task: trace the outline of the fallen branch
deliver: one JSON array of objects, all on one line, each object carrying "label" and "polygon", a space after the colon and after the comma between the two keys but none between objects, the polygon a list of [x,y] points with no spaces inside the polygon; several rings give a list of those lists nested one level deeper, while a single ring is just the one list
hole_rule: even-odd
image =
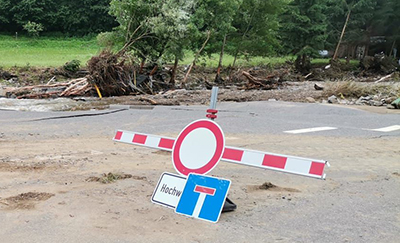
[{"label": "fallen branch", "polygon": [[272,89],[276,86],[277,82],[274,80],[272,79],[276,77],[275,75],[270,75],[263,79],[252,76],[249,72],[243,71],[242,70],[242,75],[246,77],[247,78],[249,82],[246,88],[247,89],[258,89],[260,88],[270,90],[268,89]]},{"label": "fallen branch", "polygon": [[387,79],[393,76],[394,73],[392,73],[390,74],[385,76],[374,82],[377,83],[378,83]]},{"label": "fallen branch", "polygon": [[157,105],[158,103],[154,100],[149,98],[143,97],[142,97],[138,100],[143,101],[145,101],[150,103],[152,105]]},{"label": "fallen branch", "polygon": [[308,74],[303,78],[306,79],[313,74],[312,72]]},{"label": "fallen branch", "polygon": [[68,96],[68,93],[70,93],[70,91],[74,89],[81,84],[88,85],[88,82],[86,78],[80,81],[75,83],[63,91],[60,95],[61,96]]}]

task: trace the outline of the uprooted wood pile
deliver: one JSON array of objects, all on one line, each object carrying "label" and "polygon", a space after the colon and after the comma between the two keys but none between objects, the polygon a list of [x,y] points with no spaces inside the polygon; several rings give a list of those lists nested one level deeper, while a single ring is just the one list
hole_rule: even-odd
[{"label": "uprooted wood pile", "polygon": [[[8,88],[5,97],[28,98],[48,98],[82,96],[114,96],[148,94],[152,95],[162,93],[171,89],[182,86],[182,81],[188,72],[184,65],[177,68],[176,74],[177,82],[171,82],[171,77],[173,72],[172,68],[164,67],[160,67],[155,64],[144,67],[125,53],[115,53],[105,50],[98,55],[93,57],[88,61],[84,76],[64,82],[57,82],[54,77],[49,81],[39,81],[43,84],[13,88]],[[243,69],[226,69],[221,75],[222,78],[215,80],[215,70],[210,68],[200,66],[194,67],[189,80],[184,85],[186,89],[200,90],[205,89],[209,89],[215,85],[226,87],[235,86],[235,89],[248,90],[266,90],[277,89],[289,83],[285,81],[326,80],[335,77],[339,74],[354,75],[357,73],[347,70],[341,71],[348,66],[341,67],[339,63],[332,63],[321,68],[315,67],[312,72],[304,76],[294,71],[289,64],[278,67],[271,68],[265,67],[258,67]],[[10,74],[0,78],[13,80],[19,78]],[[377,65],[370,65],[364,70],[377,69]],[[384,80],[393,75],[392,73],[377,82]],[[377,60],[387,60],[382,58],[374,58]],[[388,72],[393,72],[392,67]],[[57,75],[52,72],[51,75]]]},{"label": "uprooted wood pile", "polygon": [[[160,68],[156,65],[151,65],[146,68],[142,68],[124,54],[115,54],[110,51],[102,51],[99,55],[91,58],[87,63],[88,73],[85,77],[70,80],[67,82],[56,82],[54,77],[46,84],[35,85],[9,89],[7,93],[7,97],[26,98],[48,98],[82,96],[115,96],[145,94],[151,95],[166,91],[175,88],[175,85],[179,85],[179,81],[185,74],[186,71],[183,66],[179,71],[177,83],[170,83],[172,70],[167,68]],[[285,78],[287,71],[270,71],[262,69],[253,68],[245,71],[239,69],[224,81],[217,85],[234,85],[241,89],[249,90],[254,89],[267,90],[276,88],[281,85]],[[214,70],[205,71],[200,67],[192,73],[192,84],[186,87],[190,89],[210,89],[215,83],[213,82]]]},{"label": "uprooted wood pile", "polygon": [[160,71],[156,65],[152,67],[149,73],[142,73],[139,67],[133,63],[130,59],[122,54],[114,54],[110,51],[105,50],[97,56],[92,57],[88,62],[88,76],[81,78],[73,79],[67,82],[57,83],[53,77],[47,84],[36,85],[17,88],[12,88],[7,90],[7,97],[26,98],[51,98],[60,97],[83,96],[116,96],[132,94],[154,94],[164,90],[167,90],[173,87],[167,81],[167,73],[164,71]]},{"label": "uprooted wood pile", "polygon": [[98,87],[101,93],[106,96],[115,96],[133,94],[154,94],[160,91],[172,88],[165,80],[163,75],[159,73],[157,64],[153,66],[149,74],[143,74],[142,70],[137,66],[127,57],[122,54],[114,54],[109,51],[103,51],[100,55],[91,58],[88,63],[88,67],[90,75],[88,77],[90,83]]},{"label": "uprooted wood pile", "polygon": [[23,98],[32,98],[30,99],[39,98],[45,98],[64,97],[77,96],[81,96],[89,92],[92,88],[87,79],[88,78],[77,78],[79,79],[74,79],[68,82],[58,83],[51,84],[51,79],[48,84],[20,87],[22,88],[15,88],[8,90],[8,96],[15,96],[20,99]]}]

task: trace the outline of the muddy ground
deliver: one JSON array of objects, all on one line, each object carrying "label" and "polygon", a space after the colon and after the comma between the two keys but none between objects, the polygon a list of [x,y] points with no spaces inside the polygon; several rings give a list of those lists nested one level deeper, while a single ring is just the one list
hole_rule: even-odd
[{"label": "muddy ground", "polygon": [[[270,134],[262,132],[252,133],[241,131],[242,127],[226,135],[226,144],[238,147],[328,160],[332,166],[326,170],[327,177],[325,181],[221,162],[210,174],[232,180],[229,196],[238,206],[236,211],[223,214],[217,224],[189,218],[176,214],[170,209],[151,203],[150,198],[160,176],[165,171],[174,172],[170,153],[113,142],[114,129],[123,126],[133,130],[140,130],[141,126],[150,122],[160,124],[152,128],[156,134],[175,138],[188,119],[186,115],[197,116],[196,112],[179,110],[186,118],[169,116],[168,120],[164,117],[152,115],[154,111],[140,112],[133,110],[85,119],[73,118],[37,120],[41,117],[68,115],[64,112],[55,114],[6,111],[1,109],[0,158],[0,234],[1,242],[211,242],[397,242],[399,237],[400,217],[399,137],[386,135],[369,137]],[[283,106],[297,107],[292,103],[281,102]],[[198,109],[199,114],[204,118],[204,109]],[[230,119],[238,120],[237,115],[233,114]]]},{"label": "muddy ground", "polygon": [[[312,179],[224,163],[220,164],[211,174],[233,180],[229,196],[239,207],[236,211],[223,214],[217,224],[210,223],[181,216],[168,209],[151,203],[150,198],[160,176],[165,171],[174,172],[169,153],[111,142],[115,127],[106,127],[95,121],[89,125],[78,120],[70,120],[77,128],[66,132],[57,120],[41,121],[29,123],[20,118],[9,119],[8,114],[13,111],[0,110],[2,114],[0,133],[0,242],[238,242],[398,242],[400,225],[400,171],[399,136],[379,136],[371,138],[279,135],[237,132],[226,137],[229,145],[307,157],[323,158],[335,165],[327,170],[328,177],[326,181]],[[187,106],[195,104],[207,106],[209,102],[210,92],[206,87],[195,90],[176,89],[164,91],[154,95],[111,97],[100,99],[93,97],[78,97],[56,107],[52,99],[28,104],[25,100],[0,99],[1,108],[20,110],[33,110],[41,105],[41,111],[57,110],[125,109],[127,105],[145,109],[152,105],[174,105]],[[316,83],[322,86],[336,85],[337,81],[307,80],[287,81],[274,90],[244,90],[236,85],[222,85],[219,95],[219,102],[233,101],[238,102],[268,100],[311,102],[327,102],[328,94],[314,88]],[[147,121],[148,117],[132,115],[125,123],[134,127]],[[378,113],[399,113],[384,107],[372,107],[368,105],[354,106]],[[398,80],[387,80],[378,84],[394,90],[398,89]],[[177,137],[178,129],[161,134],[170,137]],[[394,97],[377,91],[378,99]],[[369,85],[380,77],[376,77],[368,82],[357,80],[362,85]]]},{"label": "muddy ground", "polygon": [[[334,142],[323,137],[309,137],[300,140],[287,136],[275,136],[235,134],[227,140],[231,144],[259,149],[267,148],[271,151],[280,151],[284,143],[286,153],[299,155],[314,154],[328,159],[336,165],[329,169],[327,182],[230,164],[222,163],[212,173],[224,178],[230,178],[233,182],[229,196],[239,207],[236,211],[223,214],[217,224],[192,219],[176,214],[172,210],[151,203],[150,198],[159,177],[165,171],[173,171],[169,153],[112,143],[108,136],[81,136],[52,138],[33,135],[29,138],[4,138],[0,140],[1,168],[0,221],[2,242],[197,242],[390,242],[397,242],[399,225],[399,199],[400,171],[398,165],[399,157],[398,150],[399,138],[367,140],[336,138]],[[125,174],[122,180],[101,180],[110,172],[116,174]],[[264,183],[273,183],[274,187],[268,186]]]},{"label": "muddy ground", "polygon": [[[211,86],[220,86],[219,100],[239,102],[271,100],[316,103],[334,103],[348,105],[386,106],[392,102],[400,96],[400,71],[390,71],[389,75],[378,71],[374,72],[362,70],[349,64],[340,63],[327,69],[325,65],[316,65],[310,73],[306,75],[300,74],[294,71],[292,66],[287,64],[274,67],[258,67],[238,68],[233,70],[225,69],[221,74],[222,79],[215,80],[216,69],[198,66],[193,70],[186,83],[182,84],[186,70],[184,66],[179,67],[175,85],[171,84],[169,77],[171,67],[160,68],[152,77],[152,89],[147,89],[150,84],[148,80],[141,84],[141,90],[148,93],[133,92],[127,96],[106,95],[103,101],[97,100],[98,94],[94,88],[85,95],[68,97],[78,101],[90,101],[91,105],[79,103],[75,109],[108,108],[108,104],[143,105],[174,105],[205,104],[209,102]],[[53,84],[65,82],[78,77],[89,77],[90,73],[86,70],[81,70],[75,73],[70,73],[60,68],[20,68],[14,67],[7,70],[0,70],[0,97],[16,98],[20,95],[12,93],[13,89],[27,86]],[[32,93],[52,92],[51,89],[39,89]],[[152,68],[148,68],[141,74],[145,79]],[[245,73],[252,75],[250,80]],[[58,98],[52,95],[43,97]],[[333,95],[337,98],[330,99]],[[123,90],[127,89],[124,85]]]}]

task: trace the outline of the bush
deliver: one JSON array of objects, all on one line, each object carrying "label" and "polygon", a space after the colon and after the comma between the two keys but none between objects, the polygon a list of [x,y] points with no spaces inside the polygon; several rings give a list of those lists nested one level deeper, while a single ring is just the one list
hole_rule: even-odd
[{"label": "bush", "polygon": [[24,26],[23,24],[23,29],[27,31],[29,35],[36,37],[38,37],[40,32],[42,32],[44,29],[43,25],[39,23],[28,21]]},{"label": "bush", "polygon": [[75,59],[71,61],[64,64],[63,67],[64,70],[70,72],[74,73],[78,71],[80,68],[80,63],[82,63],[78,60]]}]

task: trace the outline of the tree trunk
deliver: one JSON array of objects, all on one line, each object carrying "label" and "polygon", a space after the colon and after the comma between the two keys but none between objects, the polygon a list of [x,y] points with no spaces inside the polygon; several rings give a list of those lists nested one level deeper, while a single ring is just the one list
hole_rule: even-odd
[{"label": "tree trunk", "polygon": [[170,84],[173,84],[171,85],[175,86],[175,81],[177,69],[178,64],[179,60],[177,56],[175,56],[175,60],[171,75]]},{"label": "tree trunk", "polygon": [[[389,54],[389,57],[392,56],[394,48],[395,48],[396,44],[396,40],[394,40]],[[394,58],[396,58],[395,55]]]},{"label": "tree trunk", "polygon": [[237,51],[236,51],[232,65],[230,68],[229,75],[229,80],[231,83],[232,79],[232,72],[234,69],[236,64],[237,58],[239,52]]},{"label": "tree trunk", "polygon": [[143,69],[145,64],[146,58],[142,58],[142,60],[140,66],[139,74],[142,74],[143,73]]},{"label": "tree trunk", "polygon": [[348,24],[349,18],[350,18],[351,10],[349,10],[347,15],[345,23],[342,30],[341,35],[339,39],[338,43],[336,47],[335,52],[332,59],[335,60],[337,57],[338,51],[340,47],[345,31]]},{"label": "tree trunk", "polygon": [[183,88],[186,84],[187,79],[191,71],[191,70],[195,64],[197,60],[198,57],[202,51],[204,49],[210,38],[211,33],[209,30],[207,33],[207,38],[203,44],[201,48],[196,54],[193,61],[188,70],[181,85],[182,87]]},{"label": "tree trunk", "polygon": [[226,44],[227,35],[225,34],[223,41],[220,55],[219,62],[217,70],[217,75],[216,73],[215,81],[218,82],[221,80],[220,76],[220,72],[221,70],[223,57],[224,53],[224,49]]}]

